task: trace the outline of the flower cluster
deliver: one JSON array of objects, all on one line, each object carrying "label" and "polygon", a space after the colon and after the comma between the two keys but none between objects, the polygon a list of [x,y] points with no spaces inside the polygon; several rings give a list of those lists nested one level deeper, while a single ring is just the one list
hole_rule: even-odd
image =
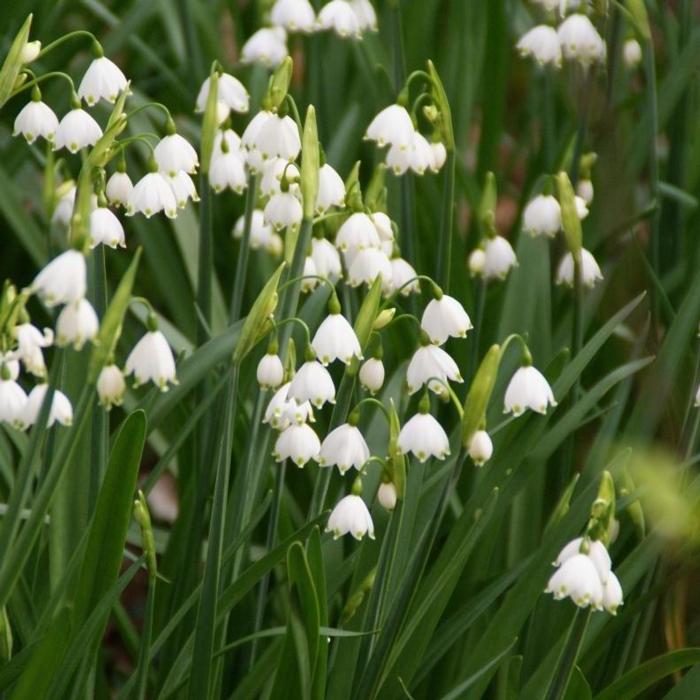
[{"label": "flower cluster", "polygon": [[605,610],[614,615],[623,603],[623,593],[618,577],[611,571],[611,559],[605,546],[600,540],[592,540],[587,537],[580,537],[571,541],[562,549],[554,563],[557,569],[550,579],[545,590],[553,595],[557,601],[568,597],[580,608],[590,607],[595,610]]}]

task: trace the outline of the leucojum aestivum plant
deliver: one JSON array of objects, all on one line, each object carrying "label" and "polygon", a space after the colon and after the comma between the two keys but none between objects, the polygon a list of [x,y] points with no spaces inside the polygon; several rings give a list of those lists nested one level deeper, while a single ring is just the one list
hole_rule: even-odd
[{"label": "leucojum aestivum plant", "polygon": [[[700,284],[669,265],[664,235],[697,206],[673,137],[666,169],[656,140],[674,108],[697,54],[690,1],[681,0],[680,19],[654,3],[549,0],[471,3],[278,0],[253,4],[257,30],[246,33],[252,10],[185,1],[163,11],[187,65],[180,81],[168,63],[168,45],[144,44],[137,29],[156,10],[136,4],[116,39],[84,27],[62,34],[37,11],[11,28],[0,73],[0,111],[17,139],[0,138],[12,156],[0,169],[0,211],[32,265],[19,264],[0,292],[0,687],[7,698],[332,698],[516,698],[549,700],[700,697],[698,630],[685,624],[698,535],[697,446],[700,364],[685,387],[680,379],[700,313]],[[634,135],[625,177],[639,185],[635,200],[614,202],[624,215],[602,225],[611,162],[600,124],[615,123],[619,112]],[[506,134],[507,60],[529,79],[528,111],[513,107],[523,128]],[[661,14],[680,68],[657,95],[657,57],[651,27]],[[439,61],[420,55],[415,36],[449,15]],[[609,253],[616,236],[635,252],[639,273]],[[242,37],[240,51],[217,51],[202,35]],[[93,0],[84,7],[114,28],[119,18]],[[630,270],[609,312],[609,279]],[[21,192],[10,169],[32,174],[34,185]],[[160,70],[149,79],[128,51]],[[628,120],[631,102],[641,115],[637,132]],[[640,274],[649,296],[629,292]],[[478,100],[470,79],[485,75]]]}]

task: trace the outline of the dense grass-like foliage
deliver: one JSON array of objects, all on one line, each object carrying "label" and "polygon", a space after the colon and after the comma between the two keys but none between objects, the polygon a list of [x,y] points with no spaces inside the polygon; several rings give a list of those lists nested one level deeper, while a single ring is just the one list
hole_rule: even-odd
[{"label": "dense grass-like foliage", "polygon": [[[700,10],[692,0],[580,0],[603,41],[596,58],[541,66],[515,47],[536,24],[561,25],[567,3],[519,0],[374,0],[378,29],[347,39],[330,30],[287,36],[288,59],[272,67],[241,61],[242,46],[269,21],[273,0],[13,0],[0,6],[0,141],[0,653],[0,692],[6,698],[247,698],[605,700],[700,697],[700,611],[697,604],[700,486],[698,478],[700,269],[700,155],[696,80],[700,63]],[[195,147],[199,162],[197,196],[171,218],[112,207],[125,229],[125,248],[89,245],[91,196],[105,209],[104,184],[122,163],[134,184],[151,170],[153,145],[175,130]],[[120,66],[131,88],[88,108],[105,135],[77,154],[11,135],[35,81],[59,119],[73,107],[68,74],[76,87],[99,51]],[[216,98],[222,99],[222,72],[236,76],[250,95],[250,110],[232,110],[223,126],[241,135],[261,108],[288,117],[292,135],[274,141],[286,154],[275,180],[253,171],[251,146],[221,145]],[[384,166],[385,151],[364,136],[375,115],[398,101],[412,112],[413,124],[445,158],[401,175]],[[72,247],[87,266],[87,298],[100,326],[67,339],[62,312],[36,278],[47,263]],[[310,379],[296,396],[318,400],[311,423],[302,399],[289,405],[303,426],[288,452],[267,409],[276,387],[309,369]],[[299,220],[257,244],[253,208],[266,209],[272,191],[297,203]],[[142,349],[142,363],[164,361],[153,385],[117,387],[136,342],[157,327],[168,342]],[[382,265],[400,256],[418,273],[407,294],[354,262],[368,250],[380,256]],[[31,372],[15,327],[57,328],[57,343],[42,349],[49,373]],[[342,255],[343,279],[308,272],[311,241],[335,242]],[[340,232],[350,214],[388,214],[371,225],[376,240],[345,250]],[[241,155],[239,186],[216,193],[213,163],[230,149]],[[345,183],[340,200],[318,211],[319,165],[330,163]],[[526,205],[544,193],[556,209],[552,236],[535,234]],[[31,412],[16,412],[7,397],[19,356],[21,393],[48,379]],[[518,264],[489,276],[494,235],[510,242]],[[582,566],[561,586],[561,549],[580,536]],[[621,606],[606,578],[590,562],[607,550],[625,598]],[[457,300],[459,309],[432,327],[423,310],[447,295]],[[118,375],[112,411],[98,404],[104,366]],[[43,51],[23,65],[19,53],[28,39],[42,41]],[[340,312],[347,322],[317,341],[320,325]],[[338,361],[321,370],[326,349],[341,339]],[[360,358],[385,367],[383,382]],[[335,402],[323,402],[324,382],[331,382]],[[201,85],[210,77],[210,89],[194,112]],[[63,288],[75,281],[64,269],[56,275]],[[355,521],[344,530],[339,501]],[[342,425],[335,448],[323,438]],[[388,139],[399,139],[400,123],[391,121]],[[568,286],[559,262],[571,257]],[[75,205],[62,199],[75,183]],[[576,192],[589,199],[584,217]]]}]

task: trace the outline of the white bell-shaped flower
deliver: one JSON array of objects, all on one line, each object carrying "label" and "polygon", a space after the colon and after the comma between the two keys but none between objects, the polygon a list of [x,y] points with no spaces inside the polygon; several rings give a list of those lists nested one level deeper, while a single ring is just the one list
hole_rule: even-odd
[{"label": "white bell-shaped flower", "polygon": [[335,404],[335,387],[329,371],[317,360],[313,359],[305,362],[299,369],[291,382],[287,393],[289,398],[297,401],[297,403],[302,404],[307,401],[317,408],[321,408],[326,402]]},{"label": "white bell-shaped flower", "polygon": [[421,327],[428,335],[432,343],[439,345],[443,344],[449,337],[466,337],[467,331],[473,328],[470,318],[462,305],[458,300],[441,292],[440,297],[432,299],[425,308],[421,320]]},{"label": "white bell-shaped flower", "polygon": [[445,385],[449,380],[459,383],[463,381],[457,365],[450,355],[436,345],[426,344],[418,348],[413,355],[407,369],[407,382],[409,393],[414,394],[423,386],[427,384],[431,391],[438,394],[444,393],[446,389]]},{"label": "white bell-shaped flower", "polygon": [[603,585],[603,605],[604,609],[615,616],[618,608],[623,604],[623,591],[618,578],[613,572],[610,572],[608,579]]},{"label": "white bell-shaped flower", "polygon": [[555,29],[546,25],[539,25],[530,30],[518,40],[516,47],[522,57],[532,57],[535,61],[541,65],[552,65],[560,68],[562,60],[562,52],[559,37]]},{"label": "white bell-shaped flower", "polygon": [[544,415],[548,406],[557,406],[550,386],[545,377],[534,367],[530,365],[521,367],[515,372],[507,387],[504,400],[504,413],[511,413],[515,416],[520,416],[528,409]]},{"label": "white bell-shaped flower", "polygon": [[541,236],[554,237],[561,228],[561,208],[559,203],[555,197],[551,195],[538,195],[528,203],[523,214],[523,229],[533,236]]},{"label": "white bell-shaped flower", "polygon": [[288,190],[295,195],[300,191],[299,186],[296,182],[289,182],[300,178],[300,174],[297,166],[286,159],[275,157],[265,161],[260,186],[261,194],[267,197],[282,192],[282,180],[283,176],[288,182]]},{"label": "white bell-shaped flower", "polygon": [[260,360],[257,366],[256,376],[259,386],[264,389],[277,388],[282,384],[284,376],[284,368],[280,357],[275,353],[266,353]]},{"label": "white bell-shaped flower", "polygon": [[313,411],[311,405],[308,401],[301,404],[288,396],[288,392],[291,382],[287,382],[276,391],[269,403],[266,409],[262,422],[268,424],[276,430],[282,430],[293,423],[300,424],[310,421],[314,421]]},{"label": "white bell-shaped flower", "polygon": [[403,454],[412,453],[419,461],[424,462],[432,456],[442,460],[450,454],[449,443],[447,435],[442,427],[434,417],[428,413],[419,412],[406,422],[399,433],[398,446]]},{"label": "white bell-shaped flower", "polygon": [[129,176],[126,172],[115,171],[107,181],[105,191],[106,196],[110,204],[114,206],[119,206],[126,207],[133,190],[133,184]]},{"label": "white bell-shaped flower", "polygon": [[126,383],[121,369],[114,364],[104,366],[98,377],[96,387],[98,394],[100,405],[109,411],[112,407],[121,405],[126,391]]},{"label": "white bell-shaped flower", "polygon": [[228,188],[237,194],[241,194],[247,189],[247,179],[244,156],[237,150],[231,150],[212,159],[209,171],[209,182],[214,191],[218,194]]},{"label": "white bell-shaped flower", "polygon": [[[249,106],[249,95],[245,87],[238,79],[228,73],[223,73],[218,76],[217,85],[217,101],[225,106],[227,117],[230,110],[240,113],[244,113],[248,112]],[[206,77],[201,87],[196,100],[196,112],[201,113],[205,110],[209,94],[210,84],[210,77]]]},{"label": "white bell-shaped flower", "polygon": [[374,118],[368,127],[365,135],[366,139],[376,142],[379,147],[386,145],[395,146],[402,150],[409,150],[413,144],[415,130],[409,112],[402,106],[393,104],[380,111]]},{"label": "white bell-shaped flower", "polygon": [[55,114],[51,108],[40,100],[33,100],[24,106],[17,116],[14,123],[13,136],[21,134],[30,145],[38,138],[41,137],[52,144],[55,138],[59,123]]},{"label": "white bell-shaped flower", "polygon": [[589,210],[586,201],[581,197],[577,195],[574,200],[575,202],[576,210],[578,218],[582,221],[588,216]]},{"label": "white bell-shaped flower", "polygon": [[[296,122],[288,115],[283,117],[270,113],[263,113],[268,115],[260,122],[259,127],[254,133],[252,146],[262,154],[263,158],[271,158],[275,157],[282,158],[288,161],[294,161],[299,155],[301,148],[301,142],[298,128]],[[246,138],[247,128],[241,143],[246,144]]]},{"label": "white bell-shaped flower", "polygon": [[118,66],[108,58],[102,56],[92,61],[81,81],[78,90],[78,96],[91,107],[101,99],[114,103],[119,95],[127,86],[127,80],[124,74]]},{"label": "white bell-shaped flower", "polygon": [[377,499],[382,507],[389,511],[394,511],[398,498],[396,488],[392,482],[384,482],[380,484],[377,493]]},{"label": "white bell-shaped flower", "polygon": [[311,255],[318,275],[329,279],[333,285],[342,277],[342,266],[339,253],[337,249],[331,242],[324,238],[319,238],[313,237],[311,243]]},{"label": "white bell-shaped flower", "polygon": [[28,64],[36,60],[39,56],[41,51],[42,45],[41,41],[36,40],[32,41],[29,41],[25,43],[20,52],[19,59],[22,64]]},{"label": "white bell-shaped flower", "polygon": [[377,392],[382,388],[385,378],[385,370],[382,360],[378,358],[370,358],[361,365],[359,373],[359,379],[362,386],[373,394]]},{"label": "white bell-shaped flower", "polygon": [[370,0],[350,0],[350,4],[357,17],[361,31],[378,31],[378,26],[376,12]]},{"label": "white bell-shaped flower", "polygon": [[286,43],[286,31],[281,27],[261,28],[250,36],[244,44],[241,51],[241,60],[244,64],[259,63],[270,69],[277,67],[288,55],[288,51]]},{"label": "white bell-shaped flower", "polygon": [[446,162],[447,154],[446,146],[440,141],[430,143],[432,154],[432,163],[431,170],[436,173],[440,171]]},{"label": "white bell-shaped flower", "polygon": [[316,209],[317,213],[322,213],[332,207],[343,207],[346,194],[345,184],[340,176],[333,167],[326,163],[322,165],[319,171],[319,186],[316,201]]},{"label": "white bell-shaped flower", "polygon": [[417,274],[413,266],[404,259],[398,256],[390,258],[392,273],[390,282],[390,286],[385,288],[385,293],[389,293],[400,289],[400,295],[407,297],[412,293],[420,293],[420,286],[417,278]]},{"label": "white bell-shaped flower", "polygon": [[371,218],[366,214],[359,212],[355,212],[343,222],[336,235],[335,244],[338,249],[342,252],[349,252],[354,253],[369,248],[379,248],[380,244],[380,237],[377,229]]},{"label": "white bell-shaped flower", "polygon": [[231,151],[241,151],[242,143],[241,137],[231,128],[221,129],[216,131],[212,153],[212,161],[224,154],[224,152]]},{"label": "white bell-shaped flower", "polygon": [[317,287],[319,281],[317,278],[317,270],[313,259],[310,255],[305,257],[301,285],[301,293],[309,293]]},{"label": "white bell-shaped flower", "polygon": [[576,192],[577,196],[583,200],[586,205],[590,205],[594,198],[594,189],[593,184],[590,179],[582,179],[577,183]]},{"label": "white bell-shaped flower", "polygon": [[[331,512],[326,528],[326,532],[331,532],[335,540],[346,534],[351,534],[358,542],[366,535],[371,539],[375,538],[372,518],[363,500],[360,496],[352,494],[341,499]],[[344,0],[332,0],[336,2],[344,2]]]},{"label": "white bell-shaped flower", "polygon": [[359,341],[352,326],[341,313],[330,313],[319,326],[313,338],[311,345],[320,362],[325,366],[339,359],[348,366],[354,357],[363,359]]},{"label": "white bell-shaped flower", "polygon": [[[581,280],[584,287],[593,288],[603,277],[601,270],[593,255],[587,250],[582,248],[580,252],[581,256]],[[562,259],[557,269],[556,278],[556,283],[571,286],[574,284],[574,262],[572,253],[568,252]]]},{"label": "white bell-shaped flower", "polygon": [[[251,222],[251,226],[249,242],[252,249],[264,248],[269,249],[273,235],[273,230],[271,226],[265,223],[263,211],[257,209],[252,212]],[[238,239],[242,238],[245,225],[245,217],[241,216],[236,222],[233,231],[234,238]]]},{"label": "white bell-shaped flower", "polygon": [[169,383],[177,384],[175,362],[172,351],[164,335],[159,330],[149,330],[137,343],[129,354],[126,361],[125,374],[128,376],[133,374],[136,388],[150,380],[163,391],[167,391]]},{"label": "white bell-shaped flower", "polygon": [[322,30],[334,30],[336,34],[342,38],[361,38],[361,33],[360,22],[357,15],[350,4],[347,0],[332,0],[322,7],[318,15],[318,24]]},{"label": "white bell-shaped flower", "polygon": [[[67,396],[59,390],[55,390],[51,406],[49,412],[47,427],[51,427],[57,422],[62,425],[67,426],[71,426],[73,419],[73,412],[71,403]],[[48,389],[48,384],[42,383],[35,386],[28,395],[24,409],[22,418],[23,426],[28,427],[34,425],[39,417],[40,410]]]},{"label": "white bell-shaped flower", "polygon": [[602,583],[606,582],[611,572],[612,562],[606,547],[601,541],[578,537],[568,543],[562,549],[554,562],[554,566],[560,566],[568,559],[577,554],[582,553],[590,557],[594,564],[598,573]]},{"label": "white bell-shaped flower", "polygon": [[409,150],[410,156],[410,167],[412,171],[421,176],[428,170],[432,171],[434,168],[434,159],[432,147],[428,141],[423,135],[416,131],[414,137],[412,146]]},{"label": "white bell-shaped flower", "polygon": [[484,272],[486,260],[486,255],[484,250],[480,248],[475,248],[470,254],[468,260],[468,267],[470,276],[475,277],[483,276]]},{"label": "white bell-shaped flower", "polygon": [[129,198],[126,209],[127,216],[132,216],[138,213],[142,213],[148,218],[162,211],[171,219],[176,218],[178,207],[174,192],[167,179],[159,172],[149,172],[136,183]]},{"label": "white bell-shaped flower", "polygon": [[98,207],[91,212],[89,222],[89,229],[91,245],[93,248],[101,244],[105,245],[111,248],[122,247],[126,247],[124,230],[121,223],[115,214],[108,207]]},{"label": "white bell-shaped flower", "polygon": [[596,609],[602,609],[603,601],[603,587],[595,567],[591,559],[584,554],[576,554],[565,561],[552,576],[549,580],[545,592],[552,593],[556,601],[569,597],[578,607],[586,607],[590,606]]},{"label": "white bell-shaped flower", "polygon": [[390,218],[386,213],[379,211],[371,213],[370,218],[378,234],[381,243],[388,242],[393,244],[394,240],[394,227]]},{"label": "white bell-shaped flower", "polygon": [[79,107],[69,111],[61,120],[56,131],[54,142],[54,151],[65,147],[73,154],[88,146],[93,146],[102,136],[102,129],[92,116]]},{"label": "white bell-shaped flower", "polygon": [[80,252],[73,250],[68,250],[51,260],[38,274],[31,285],[30,290],[39,294],[48,307],[52,307],[56,305],[65,304],[78,301],[84,297],[86,292],[86,264],[84,256]]},{"label": "white bell-shaped flower", "polygon": [[562,51],[565,58],[569,60],[577,61],[586,67],[594,63],[602,63],[606,56],[606,45],[598,32],[586,15],[577,13],[569,16],[559,25],[557,32]]},{"label": "white bell-shaped flower", "polygon": [[364,283],[371,285],[378,276],[381,276],[383,282],[387,285],[392,285],[392,268],[390,260],[384,251],[374,248],[366,248],[358,252],[353,256],[348,273],[348,282],[350,286],[357,287]]},{"label": "white bell-shaped flower", "polygon": [[322,442],[318,462],[320,467],[330,467],[337,466],[341,474],[345,474],[352,467],[359,471],[370,457],[369,447],[357,426],[347,422],[331,431]]},{"label": "white bell-shaped flower", "polygon": [[180,170],[173,176],[165,176],[166,180],[172,189],[178,208],[184,209],[188,201],[199,202],[199,197],[193,179],[186,171]]},{"label": "white bell-shaped flower", "polygon": [[192,174],[197,170],[199,163],[197,153],[190,143],[180,135],[176,133],[171,133],[161,139],[154,149],[154,157],[159,167],[160,171],[172,178],[180,171]]},{"label": "white bell-shaped flower", "polygon": [[303,211],[302,206],[298,198],[290,192],[282,192],[272,196],[265,206],[264,211],[264,216],[265,222],[269,224],[277,231],[287,227],[297,225],[301,223],[303,216]]},{"label": "white bell-shaped flower", "polygon": [[316,18],[314,10],[309,0],[277,0],[272,8],[270,15],[270,20],[273,25],[280,26],[290,32],[297,32],[310,33],[314,31],[316,24]]},{"label": "white bell-shaped flower", "polygon": [[623,58],[625,65],[629,70],[637,67],[641,63],[643,56],[642,48],[638,41],[634,38],[630,38],[625,41],[623,48]]},{"label": "white bell-shaped flower", "polygon": [[54,336],[53,331],[47,327],[43,332],[28,322],[14,326],[13,333],[14,337],[17,342],[17,348],[14,353],[22,363],[27,371],[38,377],[43,377],[46,373],[46,368],[44,359],[42,349],[53,344]]},{"label": "white bell-shaped flower", "polygon": [[487,279],[505,279],[511,268],[517,265],[517,259],[514,251],[508,240],[498,235],[487,240],[485,244],[482,275]]},{"label": "white bell-shaped flower", "polygon": [[406,149],[397,145],[391,145],[388,150],[385,157],[385,166],[392,171],[394,175],[398,177],[404,174],[411,168],[413,153],[413,144]]},{"label": "white bell-shaped flower", "polygon": [[314,430],[306,423],[297,424],[293,423],[284,428],[276,440],[273,453],[275,459],[279,462],[289,459],[299,467],[303,467],[308,461],[318,459],[321,446],[319,439]]},{"label": "white bell-shaped flower", "polygon": [[7,377],[0,377],[0,422],[8,424],[16,428],[21,429],[25,428],[25,415],[27,400],[27,396],[22,388],[14,379],[10,378],[10,371],[4,363],[0,368],[0,372]]},{"label": "white bell-shaped flower", "polygon": [[468,454],[476,466],[481,466],[490,459],[493,453],[493,443],[488,433],[483,430],[479,430],[474,433],[469,443]]},{"label": "white bell-shaped flower", "polygon": [[94,341],[99,329],[99,321],[96,313],[90,303],[85,298],[66,304],[59,314],[56,325],[56,345],[61,346],[71,345],[75,350],[80,350],[86,342]]}]

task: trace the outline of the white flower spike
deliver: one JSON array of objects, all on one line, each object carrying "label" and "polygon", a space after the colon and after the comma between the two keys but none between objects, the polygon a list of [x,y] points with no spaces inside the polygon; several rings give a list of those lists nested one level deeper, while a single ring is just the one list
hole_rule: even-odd
[{"label": "white flower spike", "polygon": [[372,518],[363,500],[359,495],[351,494],[341,499],[331,512],[325,532],[332,532],[335,540],[346,534],[351,534],[358,542],[366,535],[371,539],[375,538]]},{"label": "white flower spike", "polygon": [[519,368],[512,377],[506,390],[504,402],[504,413],[512,413],[516,417],[521,415],[528,409],[544,415],[549,405],[553,407],[557,405],[550,386],[544,376],[534,367],[530,365]]}]

